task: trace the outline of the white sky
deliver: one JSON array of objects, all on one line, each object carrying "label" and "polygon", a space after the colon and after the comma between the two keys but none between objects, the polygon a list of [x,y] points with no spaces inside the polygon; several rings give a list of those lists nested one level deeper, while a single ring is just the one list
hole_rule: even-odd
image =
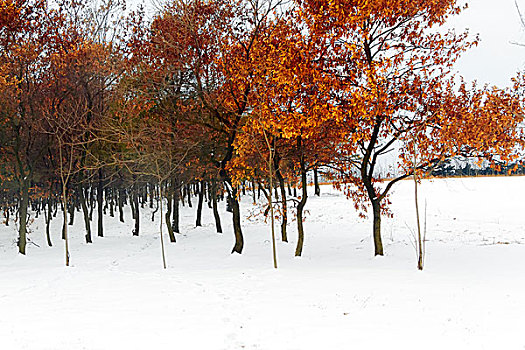
[{"label": "white sky", "polygon": [[[457,64],[457,70],[468,81],[476,80],[482,84],[486,83],[502,87],[511,86],[511,77],[515,75],[517,71],[525,69],[525,46],[513,45],[513,42],[520,42],[525,45],[525,31],[522,27],[514,0],[470,0],[468,9],[464,11],[459,15],[450,19],[449,24],[459,31],[468,28],[471,34],[479,33],[481,41],[478,46],[466,52]],[[525,0],[518,0],[518,4],[523,15],[525,15]]]}]

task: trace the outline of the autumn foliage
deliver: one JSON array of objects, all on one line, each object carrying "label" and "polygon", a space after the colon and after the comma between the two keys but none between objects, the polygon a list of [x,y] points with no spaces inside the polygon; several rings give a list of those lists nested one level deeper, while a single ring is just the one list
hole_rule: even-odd
[{"label": "autumn foliage", "polygon": [[[43,0],[0,0],[0,156],[4,210],[18,212],[21,219],[19,249],[24,254],[30,207],[56,206],[60,198],[64,212],[81,204],[85,218],[91,217],[88,206],[98,206],[98,232],[103,235],[102,208],[108,201],[121,207],[129,202],[136,222],[133,234],[139,235],[139,201],[167,200],[165,221],[172,243],[178,230],[178,207],[193,190],[199,197],[199,211],[206,196],[214,210],[218,232],[222,230],[216,202],[225,196],[231,209],[235,241],[232,252],[242,253],[244,244],[239,201],[242,187],[265,192],[267,206],[263,213],[281,219],[281,241],[288,241],[288,219],[296,218],[298,238],[295,254],[301,256],[305,239],[303,211],[308,199],[309,173],[320,171],[348,196],[362,215],[373,214],[374,254],[382,256],[381,217],[389,214],[389,192],[396,182],[412,176],[423,177],[451,159],[460,157],[489,162],[494,167],[516,163],[522,146],[523,77],[518,74],[510,90],[467,83],[452,70],[461,54],[478,43],[478,37],[441,28],[448,18],[461,12],[464,6],[454,0],[298,0],[288,4],[273,0],[209,0],[169,1],[149,19],[142,8],[130,12],[122,1],[105,0],[97,6],[86,0],[63,0],[56,7]],[[392,166],[387,173],[378,167],[385,157]],[[91,242],[90,218],[85,220],[87,243]],[[279,199],[273,201],[272,191],[278,189]],[[291,196],[290,185],[300,192]]]}]

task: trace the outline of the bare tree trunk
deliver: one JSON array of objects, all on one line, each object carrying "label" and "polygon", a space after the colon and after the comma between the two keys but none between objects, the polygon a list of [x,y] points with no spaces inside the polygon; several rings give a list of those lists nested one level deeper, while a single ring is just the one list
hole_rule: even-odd
[{"label": "bare tree trunk", "polygon": [[73,192],[73,195],[71,195],[71,203],[70,203],[68,208],[69,210],[69,224],[71,227],[74,223],[75,204],[74,191],[71,190],[70,192]]},{"label": "bare tree trunk", "polygon": [[205,184],[204,180],[200,180],[200,186],[198,198],[197,214],[196,221],[196,226],[198,227],[202,226],[202,211],[204,195],[205,188]]},{"label": "bare tree trunk", "polygon": [[243,249],[244,242],[242,233],[241,224],[241,219],[240,208],[239,203],[237,197],[237,188],[232,187],[230,198],[233,214],[233,224],[235,239],[235,243],[231,253],[236,253],[241,254]]},{"label": "bare tree trunk", "polygon": [[29,183],[27,179],[23,179],[22,182],[21,190],[20,194],[21,198],[19,206],[19,239],[18,241],[19,253],[24,255],[26,254],[27,234],[27,216],[29,201]]},{"label": "bare tree trunk", "polygon": [[52,219],[52,203],[51,195],[50,193],[47,203],[47,211],[48,212],[44,211],[45,216],[46,228],[46,237],[48,246],[51,247],[52,243],[50,235],[50,223]]},{"label": "bare tree trunk", "polygon": [[304,161],[304,157],[302,157],[301,164],[301,174],[302,196],[297,207],[297,213],[298,235],[298,239],[295,254],[295,256],[301,256],[304,242],[303,214],[303,211],[307,201],[307,173],[305,167]]},{"label": "bare tree trunk", "polygon": [[287,199],[285,186],[284,179],[280,170],[280,163],[281,165],[280,157],[276,151],[275,156],[275,175],[278,180],[281,194],[282,213],[281,232],[281,238],[283,242],[288,242],[287,233]]},{"label": "bare tree trunk", "polygon": [[316,196],[320,196],[320,188],[318,180],[318,171],[316,166],[313,170],[314,176],[314,184],[315,194]]},{"label": "bare tree trunk", "polygon": [[273,265],[277,270],[277,261],[275,237],[275,216],[274,212],[272,196],[273,180],[273,175],[274,155],[273,151],[275,146],[275,142],[270,143],[266,134],[263,128],[263,130],[265,139],[268,147],[269,153],[268,157],[269,177],[270,188],[269,191],[269,203],[271,219],[271,231],[272,249]]},{"label": "bare tree trunk", "polygon": [[86,238],[86,243],[92,243],[91,230],[89,216],[89,214],[83,187],[80,183],[78,190],[79,192],[81,205],[83,213],[84,221],[86,231],[85,240]]},{"label": "bare tree trunk", "polygon": [[211,195],[212,207],[215,221],[217,234],[218,233],[222,233],[222,229],[220,217],[218,210],[217,201],[217,184],[215,178],[212,182],[211,191]]},{"label": "bare tree trunk", "polygon": [[300,168],[301,176],[302,194],[301,199],[297,207],[298,238],[297,247],[296,246],[295,256],[301,256],[304,242],[303,214],[303,209],[306,204],[308,195],[307,190],[307,171],[302,146],[302,141],[300,136],[297,141],[298,149],[300,153]]},{"label": "bare tree trunk", "polygon": [[423,270],[424,264],[424,239],[422,235],[420,221],[419,207],[418,198],[418,178],[416,169],[417,161],[416,163],[417,158],[416,151],[414,151],[413,165],[413,169],[414,175],[413,174],[414,186],[414,193],[416,216],[417,227],[417,231],[416,250],[418,259],[417,262],[417,267],[419,270]]},{"label": "bare tree trunk", "polygon": [[66,266],[69,266],[69,241],[68,237],[67,218],[67,212],[68,214],[67,207],[67,183],[63,180],[62,179],[63,184],[62,185],[62,199],[63,205],[64,211],[63,209],[64,221],[64,232],[63,230],[65,245],[65,262]]},{"label": "bare tree trunk", "polygon": [[164,269],[166,269],[166,261],[164,245],[163,234],[162,227],[163,229],[163,208],[162,201],[163,203],[162,196],[162,183],[159,179],[159,186],[160,206],[160,236],[161,246],[163,265]]},{"label": "bare tree trunk", "polygon": [[255,179],[252,179],[252,190],[253,202],[254,206],[256,203],[256,199],[255,184]]},{"label": "bare tree trunk", "polygon": [[114,217],[114,209],[115,201],[114,199],[115,195],[115,191],[113,187],[111,187],[108,191],[110,194],[110,201],[109,205],[110,213],[110,217]]},{"label": "bare tree trunk", "polygon": [[188,205],[191,209],[192,206],[191,195],[192,195],[191,193],[191,189],[190,185],[186,185],[185,187],[185,191],[187,195],[187,199]]},{"label": "bare tree trunk", "polygon": [[174,232],[178,233],[180,232],[179,225],[179,213],[180,215],[179,209],[180,189],[180,185],[179,180],[175,178],[172,183],[173,183],[174,188],[173,189],[173,208],[172,227]]},{"label": "bare tree trunk", "polygon": [[384,255],[383,248],[381,233],[381,209],[379,201],[376,199],[372,199],[373,215],[373,236],[375,252],[375,255]]},{"label": "bare tree trunk", "polygon": [[140,225],[139,204],[139,199],[137,191],[138,190],[136,184],[135,185],[135,189],[134,187],[132,202],[133,200],[133,209],[135,222],[135,226],[133,230],[133,236],[139,236]]},{"label": "bare tree trunk", "polygon": [[123,208],[124,204],[125,190],[120,188],[119,187],[118,194],[118,202],[119,216],[119,220],[122,222],[124,222],[124,215]]},{"label": "bare tree trunk", "polygon": [[98,234],[99,238],[104,236],[103,227],[103,180],[102,169],[98,169],[98,178],[97,195],[97,199],[98,221]]},{"label": "bare tree trunk", "polygon": [[[167,210],[165,216],[166,225],[167,227],[170,240],[170,242],[175,243],[176,239],[174,233],[171,222],[172,206],[174,184],[172,182],[171,185],[167,186],[166,190],[167,204]],[[161,200],[162,202],[162,197]]]}]

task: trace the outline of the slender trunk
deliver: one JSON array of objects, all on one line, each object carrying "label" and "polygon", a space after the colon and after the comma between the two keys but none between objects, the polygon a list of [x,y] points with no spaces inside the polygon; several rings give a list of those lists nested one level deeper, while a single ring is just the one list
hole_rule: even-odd
[{"label": "slender trunk", "polygon": [[130,205],[132,217],[133,221],[135,218],[135,205],[134,196],[135,198],[134,189],[133,191],[130,195]]},{"label": "slender trunk", "polygon": [[179,227],[179,209],[180,189],[180,185],[177,179],[176,178],[173,182],[174,187],[173,190],[173,208],[172,227],[174,232],[178,233],[180,232]]},{"label": "slender trunk", "polygon": [[414,193],[416,216],[417,228],[417,232],[416,251],[418,256],[417,267],[419,270],[423,270],[424,264],[424,239],[422,236],[420,221],[419,207],[418,198],[418,180],[416,168],[417,160],[417,152],[414,150],[413,167]]},{"label": "slender trunk", "polygon": [[110,217],[114,217],[114,207],[115,203],[114,196],[115,193],[114,188],[110,188],[112,189],[109,189],[110,197],[110,202],[109,206],[110,212]]},{"label": "slender trunk", "polygon": [[[172,243],[176,242],[175,234],[174,233],[171,222],[172,206],[173,193],[174,185],[172,182],[171,185],[166,187],[167,207],[167,208],[165,216],[166,225],[167,227],[170,240]],[[162,202],[162,197],[161,200]]]},{"label": "slender trunk", "polygon": [[190,185],[186,185],[188,186],[185,186],[185,190],[187,195],[188,206],[191,208],[192,207],[191,196],[191,189]]},{"label": "slender trunk", "polygon": [[286,191],[284,181],[284,177],[283,177],[279,168],[280,166],[280,158],[276,152],[275,163],[275,169],[276,167],[275,173],[277,180],[278,180],[281,194],[282,213],[281,232],[281,238],[283,242],[288,242],[287,233],[287,202]]},{"label": "slender trunk", "polygon": [[[160,180],[159,182],[159,186],[160,206],[160,238],[162,255],[163,265],[164,269],[166,269],[166,261],[164,245],[163,234],[162,227],[163,229],[163,219],[162,190],[162,184]],[[138,218],[138,213],[137,216]]]},{"label": "slender trunk", "polygon": [[419,210],[418,197],[418,185],[416,176],[414,174],[414,182],[415,190],[414,188],[415,200],[416,217],[417,221],[417,235],[418,233],[417,242],[417,248],[418,258],[417,267],[419,270],[423,270],[423,240],[421,231],[420,220]]},{"label": "slender trunk", "polygon": [[139,194],[138,196],[136,185],[135,188],[133,192],[133,199],[132,197],[133,205],[133,209],[135,222],[135,226],[133,230],[133,236],[139,236],[140,225],[139,204]]},{"label": "slender trunk", "polygon": [[[67,203],[67,201],[64,201],[62,197],[61,200],[61,204],[63,219],[64,217],[62,228],[62,234],[61,238],[64,240],[66,239],[67,225],[66,215],[67,211],[67,206],[65,206],[65,203]],[[66,188],[66,198],[67,196],[67,186]],[[63,190],[61,187],[61,191]]]},{"label": "slender trunk", "polygon": [[301,175],[302,195],[301,199],[297,207],[297,212],[298,234],[298,239],[295,254],[295,256],[301,256],[304,242],[303,214],[303,210],[306,204],[307,200],[307,173],[305,167],[304,169],[304,164],[301,164]]},{"label": "slender trunk", "polygon": [[208,184],[207,189],[207,198],[205,198],[207,202],[208,208],[211,209],[212,209],[212,186]]},{"label": "slender trunk", "polygon": [[317,168],[315,168],[313,169],[314,177],[314,182],[315,194],[316,196],[320,196],[320,190],[318,178],[318,173]]},{"label": "slender trunk", "polygon": [[93,219],[93,212],[95,205],[93,190],[93,186],[91,184],[90,188],[89,195],[90,200],[89,203],[90,210],[89,208],[89,220],[92,221]]},{"label": "slender trunk", "polygon": [[63,230],[65,245],[65,262],[66,266],[69,266],[69,241],[68,237],[67,218],[67,214],[68,212],[66,208],[67,208],[67,196],[66,192],[67,190],[67,186],[65,182],[63,180],[62,189],[62,199],[64,211],[63,210],[64,220],[64,232]]},{"label": "slender trunk", "polygon": [[383,247],[381,235],[381,209],[379,201],[372,199],[373,215],[373,237],[374,241],[375,255],[383,255]]},{"label": "slender trunk", "polygon": [[125,190],[121,188],[119,188],[118,193],[118,202],[119,216],[119,220],[122,222],[124,222],[124,215],[123,208],[124,204]]},{"label": "slender trunk", "polygon": [[196,221],[196,226],[198,227],[202,226],[202,210],[204,195],[205,188],[205,184],[204,180],[200,180],[200,188],[198,198],[197,214]]},{"label": "slender trunk", "polygon": [[153,184],[149,184],[149,193],[150,195],[149,200],[150,198],[149,206],[151,210],[154,206],[154,199],[155,193],[154,195],[155,189],[154,191],[154,186]]},{"label": "slender trunk", "polygon": [[235,243],[231,253],[236,253],[241,254],[243,249],[244,243],[242,231],[241,226],[241,221],[240,208],[239,203],[237,199],[237,189],[232,187],[230,201],[232,206],[233,216],[233,227],[234,229]]},{"label": "slender trunk", "polygon": [[255,184],[255,179],[252,179],[252,190],[253,202],[254,206],[256,203],[256,199]]},{"label": "slender trunk", "polygon": [[21,197],[19,208],[19,239],[18,241],[19,253],[24,255],[26,254],[27,234],[27,216],[29,201],[29,183],[26,178],[22,182],[21,191],[20,195]]},{"label": "slender trunk", "polygon": [[297,143],[300,154],[301,152],[300,161],[301,180],[302,190],[302,194],[301,199],[297,207],[298,238],[297,247],[296,246],[295,256],[301,256],[304,242],[303,214],[303,209],[306,204],[308,195],[307,190],[307,173],[305,161],[303,152],[302,147],[302,141],[300,136]]},{"label": "slender trunk", "polygon": [[98,178],[97,195],[97,199],[98,221],[98,234],[99,238],[104,236],[103,229],[103,180],[102,169],[98,169]]},{"label": "slender trunk", "polygon": [[47,213],[45,209],[44,210],[46,226],[46,237],[48,246],[52,247],[52,243],[50,235],[50,223],[52,219],[52,206],[51,201],[52,203],[51,195],[50,195],[47,202]]},{"label": "slender trunk", "polygon": [[79,193],[81,205],[83,213],[84,221],[86,231],[85,240],[86,238],[86,243],[92,243],[91,229],[90,225],[89,214],[83,187],[82,185],[79,185],[78,191]]},{"label": "slender trunk", "polygon": [[[74,204],[75,199],[73,194],[71,197],[71,202],[69,205],[69,224],[71,227],[74,223],[75,204],[75,202]],[[73,190],[72,192],[74,193]]]},{"label": "slender trunk", "polygon": [[212,180],[211,192],[211,196],[212,206],[216,227],[216,229],[217,233],[222,233],[222,229],[220,217],[218,210],[217,199],[217,185],[216,180]]},{"label": "slender trunk", "polygon": [[271,221],[271,233],[272,249],[273,265],[277,270],[277,260],[275,238],[275,216],[274,212],[272,196],[273,180],[273,174],[274,156],[273,151],[275,146],[275,142],[270,143],[267,137],[266,133],[263,128],[264,135],[268,148],[269,152],[268,157],[268,161],[267,161],[269,169],[269,182],[270,184],[268,200],[270,209]]}]

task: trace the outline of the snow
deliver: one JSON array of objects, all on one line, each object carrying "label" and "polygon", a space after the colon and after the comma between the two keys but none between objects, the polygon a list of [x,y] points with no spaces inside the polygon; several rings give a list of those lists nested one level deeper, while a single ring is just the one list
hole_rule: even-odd
[{"label": "snow", "polygon": [[[0,227],[0,349],[308,349],[525,349],[523,327],[525,319],[525,237],[522,195],[525,191],[525,177],[495,177],[424,180],[420,188],[420,207],[423,215],[426,201],[427,249],[425,271],[417,271],[412,234],[415,230],[413,181],[402,181],[395,187],[392,197],[394,218],[382,220],[386,256],[373,258],[370,219],[360,219],[349,200],[328,186],[322,187],[322,196],[308,198],[303,257],[294,258],[296,230],[294,221],[289,228],[290,243],[278,242],[278,270],[272,268],[270,228],[260,217],[242,221],[246,247],[242,255],[229,255],[233,244],[230,215],[221,204],[224,235],[215,234],[212,211],[204,207],[203,228],[194,228],[195,208],[182,207],[182,232],[176,244],[167,243],[168,270],[162,269],[157,212],[155,224],[151,223],[151,209],[142,210],[141,237],[131,237],[133,223],[128,210],[125,225],[106,215],[106,238],[95,237],[92,245],[85,245],[82,215],[76,212],[74,227],[70,227],[71,267],[65,267],[59,215],[52,221],[53,247],[46,247],[43,216],[31,224],[30,239],[41,247],[29,243],[26,257],[16,254],[16,234],[14,225]],[[246,217],[259,209],[251,204],[251,195],[242,198],[241,207]]]}]

